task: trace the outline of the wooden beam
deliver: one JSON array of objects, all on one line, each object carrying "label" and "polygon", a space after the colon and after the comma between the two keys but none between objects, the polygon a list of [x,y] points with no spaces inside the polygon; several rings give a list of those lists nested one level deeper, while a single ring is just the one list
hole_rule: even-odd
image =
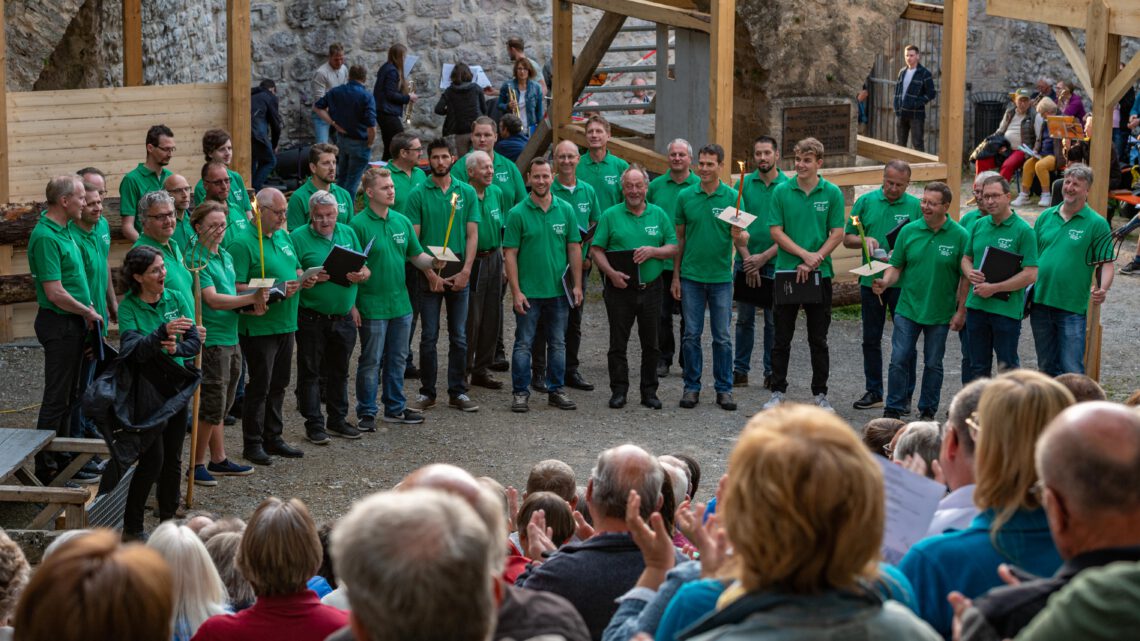
[{"label": "wooden beam", "polygon": [[[993,16],[1079,29],[1087,29],[1087,16],[1090,0],[987,0],[986,5],[987,14]],[[1106,5],[1111,15],[1110,33],[1128,37],[1140,37],[1140,4],[1134,0],[1107,0]]]},{"label": "wooden beam", "polygon": [[1068,27],[1050,25],[1050,30],[1059,47],[1069,63],[1079,83],[1087,95],[1092,96],[1092,84],[1085,56]]},{"label": "wooden beam", "polygon": [[[553,80],[550,123],[570,123],[573,103],[575,97],[572,93],[573,77],[573,5],[567,0],[552,0],[552,72]],[[533,135],[517,161],[523,165],[545,148],[542,140],[536,140]],[[557,128],[547,128],[552,137],[550,144],[556,145],[559,141]]]},{"label": "wooden beam", "polygon": [[44,450],[52,452],[85,453],[98,454],[104,455],[109,454],[109,448],[106,442],[100,439],[57,437],[50,442]]},{"label": "wooden beam", "polygon": [[[4,343],[11,342],[15,337],[12,326],[13,322],[13,315],[11,305],[4,305],[0,307],[0,343]],[[0,245],[0,274],[9,274],[12,268],[12,261],[13,249],[11,245]],[[2,11],[0,11],[0,16],[2,16]],[[1,34],[4,29],[0,29]]]},{"label": "wooden beam", "polygon": [[940,162],[937,156],[866,136],[857,135],[857,155],[884,163],[895,159],[903,160],[909,163]]},{"label": "wooden beam", "polygon": [[597,23],[593,32],[579,53],[573,65],[571,89],[571,101],[577,98],[585,88],[597,67],[625,22],[627,17],[621,14],[606,11]]},{"label": "wooden beam", "polygon": [[938,5],[920,2],[916,2],[912,0],[904,11],[901,17],[902,19],[938,25],[944,25],[944,9],[942,5]]},{"label": "wooden beam", "polygon": [[1116,104],[1107,99],[1109,88],[1118,71],[1121,49],[1121,36],[1109,33],[1110,15],[1102,0],[1094,0],[1090,5],[1086,37],[1090,78],[1097,79],[1089,94],[1092,98],[1093,123],[1089,157],[1090,165],[1094,173],[1101,180],[1095,180],[1089,190],[1089,204],[1095,210],[1104,214],[1108,205],[1108,190],[1112,142],[1112,113]]},{"label": "wooden beam", "polygon": [[[842,187],[881,185],[884,165],[873,166],[824,168],[818,173],[830,182]],[[946,180],[948,175],[946,163],[917,163],[911,164],[912,173],[911,182],[920,182],[937,180],[942,181]]]},{"label": "wooden beam", "polygon": [[229,126],[233,147],[233,157],[229,167],[243,176],[247,184],[252,184],[251,165],[252,161],[251,136],[251,57],[250,0],[227,0],[227,73]]},{"label": "wooden beam", "polygon": [[[734,83],[735,0],[712,0],[710,11],[712,15],[712,29],[709,40],[710,55],[709,132],[708,140],[721,145],[724,149],[726,161],[733,159],[732,151]],[[727,177],[736,163],[726,162],[722,173]]]},{"label": "wooden beam", "polygon": [[629,17],[697,31],[710,32],[712,20],[710,14],[688,9],[683,9],[648,0],[572,0],[576,4],[606,11],[620,13]]},{"label": "wooden beam", "polygon": [[0,0],[0,90],[3,90],[4,102],[0,106],[0,204],[7,203],[10,197],[9,168],[7,113],[7,96],[6,79],[7,57],[6,35],[5,4],[4,0]]},{"label": "wooden beam", "polygon": [[[1110,104],[1117,104],[1124,95],[1140,75],[1140,53],[1136,53],[1131,59],[1119,72],[1108,88],[1108,94],[1107,98]],[[1121,114],[1122,122],[1125,122],[1126,114]]]},{"label": "wooden beam", "polygon": [[[628,141],[611,138],[607,146],[608,150],[628,162],[636,162],[644,166],[650,171],[662,174],[669,171],[669,165],[667,157],[657,152]],[[560,128],[561,138],[570,140],[583,147],[587,146],[587,142],[584,128],[579,125],[564,125]]]},{"label": "wooden beam", "polygon": [[[1110,46],[1108,42],[1109,20],[1109,12],[1104,0],[1092,0],[1089,4],[1088,9],[1087,26],[1085,48],[1085,58],[1091,84],[1089,96],[1093,88],[1107,87],[1105,80],[1106,74],[1115,75],[1119,61],[1119,51],[1115,60],[1108,60]],[[1105,70],[1111,64],[1111,72]]]},{"label": "wooden beam", "polygon": [[141,86],[143,82],[142,22],[141,0],[122,0],[123,56],[123,76],[124,86]]},{"label": "wooden beam", "polygon": [[940,102],[939,158],[947,167],[946,183],[954,194],[960,193],[963,172],[964,150],[966,58],[969,0],[947,0],[942,33],[943,49],[941,59],[943,63]]},{"label": "wooden beam", "polygon": [[530,160],[541,154],[540,150],[544,150],[551,146],[553,138],[553,132],[548,120],[544,120],[536,126],[535,132],[530,137],[525,147],[516,160],[516,166],[525,174]]}]

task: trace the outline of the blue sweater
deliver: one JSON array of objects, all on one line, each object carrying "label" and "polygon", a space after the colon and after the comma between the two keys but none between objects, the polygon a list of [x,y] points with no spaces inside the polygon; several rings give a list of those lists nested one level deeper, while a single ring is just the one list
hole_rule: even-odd
[{"label": "blue sweater", "polygon": [[929,623],[946,639],[950,639],[953,613],[946,596],[952,591],[958,591],[971,600],[1002,584],[996,570],[1001,563],[1012,564],[1038,576],[1052,576],[1063,562],[1052,540],[1044,510],[1018,511],[999,531],[998,542],[1000,550],[995,548],[989,535],[995,514],[992,510],[982,511],[965,530],[953,531],[924,539],[913,546],[900,562],[899,567],[913,585],[918,606],[918,614]]}]

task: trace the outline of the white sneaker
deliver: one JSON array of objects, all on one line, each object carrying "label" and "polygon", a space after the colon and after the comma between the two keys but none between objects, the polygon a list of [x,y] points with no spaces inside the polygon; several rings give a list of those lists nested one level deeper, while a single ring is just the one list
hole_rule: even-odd
[{"label": "white sneaker", "polygon": [[816,395],[815,395],[814,399],[817,406],[827,411],[834,413],[834,409],[827,399],[826,394],[821,393]]},{"label": "white sneaker", "polygon": [[1047,208],[1052,206],[1051,197],[1051,193],[1042,195],[1039,201],[1038,206],[1042,208]]},{"label": "white sneaker", "polygon": [[780,406],[784,401],[784,392],[774,391],[771,395],[770,399],[762,406],[762,410],[767,410]]},{"label": "white sneaker", "polygon": [[419,394],[411,401],[407,405],[415,410],[422,412],[435,406],[437,401],[436,399],[423,394]]},{"label": "white sneaker", "polygon": [[1010,204],[1014,207],[1019,207],[1028,205],[1030,196],[1030,194],[1026,192],[1022,191]]}]

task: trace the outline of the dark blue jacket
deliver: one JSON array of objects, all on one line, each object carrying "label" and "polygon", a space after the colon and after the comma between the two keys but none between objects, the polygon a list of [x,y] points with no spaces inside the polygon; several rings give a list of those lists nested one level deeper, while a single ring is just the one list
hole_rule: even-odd
[{"label": "dark blue jacket", "polygon": [[898,115],[916,118],[921,118],[925,116],[925,107],[927,103],[933,101],[937,95],[931,73],[923,66],[919,64],[904,96],[903,87],[906,67],[900,70],[896,82],[894,100],[894,109]]},{"label": "dark blue jacket", "polygon": [[345,128],[348,137],[360,140],[368,140],[368,128],[376,126],[376,105],[374,99],[359,81],[350,80],[344,84],[330,90],[315,103],[315,107],[327,109],[331,118],[341,127]]},{"label": "dark blue jacket", "polygon": [[379,68],[373,92],[377,114],[382,115],[403,117],[403,108],[410,100],[410,96],[401,92],[399,71],[393,63],[386,62]]},{"label": "dark blue jacket", "polygon": [[510,137],[499,140],[494,147],[495,152],[500,154],[507,158],[513,162],[517,160],[528,142],[529,138],[524,132]]},{"label": "dark blue jacket", "polygon": [[251,116],[253,141],[261,146],[276,150],[282,129],[282,121],[279,111],[279,104],[276,95],[270,91],[259,87],[253,87],[251,94]]}]

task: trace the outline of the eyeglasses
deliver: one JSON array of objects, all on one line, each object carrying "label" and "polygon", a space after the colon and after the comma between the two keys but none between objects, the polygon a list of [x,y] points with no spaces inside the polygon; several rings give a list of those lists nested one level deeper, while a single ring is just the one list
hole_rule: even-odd
[{"label": "eyeglasses", "polygon": [[1043,479],[1038,479],[1029,489],[1029,493],[1038,503],[1042,503],[1045,489],[1045,485]]},{"label": "eyeglasses", "polygon": [[262,206],[260,209],[271,214],[279,216],[285,215],[287,212],[287,208],[274,208],[266,206]]},{"label": "eyeglasses", "polygon": [[191,191],[191,188],[188,186],[185,187],[169,189],[166,190],[170,193],[187,193]]},{"label": "eyeglasses", "polygon": [[882,448],[887,458],[890,459],[893,455],[894,448],[892,447],[890,443],[886,443]]},{"label": "eyeglasses", "polygon": [[965,423],[970,431],[970,435],[976,441],[982,428],[976,411],[969,416],[965,419]]},{"label": "eyeglasses", "polygon": [[207,180],[203,182],[213,185],[227,184],[231,182],[231,179],[227,176],[228,177],[211,180]]},{"label": "eyeglasses", "polygon": [[406,150],[418,154],[422,153],[424,147],[420,146],[418,147],[409,148]]},{"label": "eyeglasses", "polygon": [[173,145],[169,146],[153,146],[157,149],[164,152],[164,153],[171,154],[175,152],[177,148]]},{"label": "eyeglasses", "polygon": [[148,218],[159,221],[167,220],[175,218],[175,215],[172,211],[171,213],[151,215]]}]

